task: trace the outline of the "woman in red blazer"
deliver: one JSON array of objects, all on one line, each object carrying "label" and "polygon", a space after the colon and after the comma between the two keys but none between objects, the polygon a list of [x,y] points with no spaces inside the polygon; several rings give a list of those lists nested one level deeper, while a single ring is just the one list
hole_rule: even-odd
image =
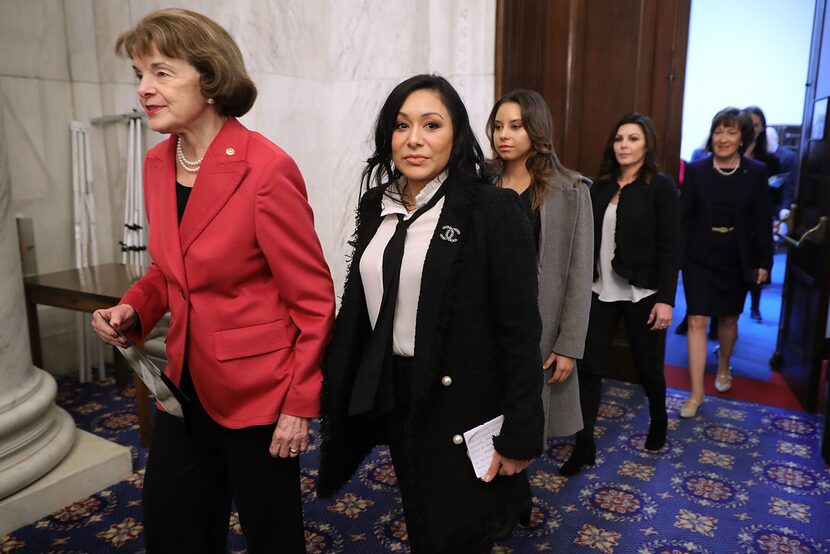
[{"label": "woman in red blazer", "polygon": [[189,397],[183,421],[161,411],[157,417],[145,478],[143,501],[147,552],[224,552],[231,500],[236,503],[250,552],[305,552],[297,456],[308,447],[308,418],[318,415],[321,380],[319,361],[332,328],[334,305],[332,282],[315,230],[303,180],[295,163],[285,152],[259,134],[246,129],[234,118],[247,112],[257,95],[237,46],[225,30],[201,14],[173,9],[154,12],[117,40],[117,52],[131,58],[138,82],[138,95],[152,129],[172,136],[148,152],[145,163],[145,200],[150,227],[149,250],[154,264],[125,295],[118,306],[96,312],[92,325],[110,345],[120,342],[107,323],[140,340],[168,310],[172,316],[167,342],[167,375]]}]

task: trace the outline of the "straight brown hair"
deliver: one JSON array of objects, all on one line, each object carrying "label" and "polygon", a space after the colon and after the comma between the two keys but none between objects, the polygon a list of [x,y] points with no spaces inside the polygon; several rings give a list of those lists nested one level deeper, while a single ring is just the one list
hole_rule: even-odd
[{"label": "straight brown hair", "polygon": [[[499,108],[503,103],[514,102],[520,106],[523,124],[531,142],[531,152],[526,162],[526,166],[531,176],[530,196],[533,210],[539,209],[552,185],[555,175],[559,173],[576,182],[580,177],[577,173],[564,167],[556,155],[553,145],[553,123],[551,113],[543,97],[538,92],[527,90],[515,90],[499,99],[492,108],[486,124],[486,134],[492,148],[495,153],[494,133],[495,119]],[[500,176],[504,164],[498,155],[494,153],[493,163]]]}]

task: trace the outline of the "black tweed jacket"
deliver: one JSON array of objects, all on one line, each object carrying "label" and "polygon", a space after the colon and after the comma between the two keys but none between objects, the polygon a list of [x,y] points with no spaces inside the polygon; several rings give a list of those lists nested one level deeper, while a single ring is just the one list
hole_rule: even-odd
[{"label": "black tweed jacket", "polygon": [[[452,437],[503,413],[506,419],[494,445],[502,455],[516,459],[531,459],[540,453],[543,431],[541,355],[539,349],[541,323],[538,311],[536,250],[527,218],[522,212],[516,193],[486,184],[465,185],[450,179],[442,211],[425,259],[416,323],[413,396],[415,402],[403,444],[409,453],[410,476],[419,483],[421,528],[428,530],[428,541],[438,546],[485,535],[499,524],[530,508],[531,496],[526,474],[497,478],[487,485],[475,477],[464,446],[455,444]],[[372,447],[385,441],[383,426],[366,418],[347,416],[352,382],[371,329],[359,269],[360,258],[380,224],[381,187],[368,191],[360,201],[350,267],[334,334],[323,363],[324,380],[321,465],[318,484],[320,496],[331,496],[349,479]],[[443,376],[451,377],[451,386],[442,385]]]},{"label": "black tweed jacket", "polygon": [[[680,201],[677,188],[672,177],[658,172],[648,185],[640,178],[624,187],[621,193],[617,209],[617,223],[615,231],[616,247],[612,261],[613,270],[634,285],[639,287],[657,290],[656,301],[674,306],[679,265],[680,227]],[[591,196],[594,215],[594,281],[599,275],[599,256],[605,211],[619,187],[616,181],[596,181],[591,188]]]}]

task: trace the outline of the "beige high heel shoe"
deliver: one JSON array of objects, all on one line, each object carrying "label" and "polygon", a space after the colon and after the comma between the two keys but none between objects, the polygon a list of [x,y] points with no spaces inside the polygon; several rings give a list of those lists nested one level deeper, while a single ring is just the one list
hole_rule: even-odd
[{"label": "beige high heel shoe", "polygon": [[718,372],[715,379],[714,384],[715,389],[719,392],[724,393],[731,389],[733,378],[731,374],[732,367],[729,368],[729,373],[725,374]]},{"label": "beige high heel shoe", "polygon": [[704,400],[698,401],[691,398],[688,398],[681,407],[679,414],[680,418],[692,418],[696,416],[698,409]]},{"label": "beige high heel shoe", "polygon": [[[732,373],[731,375],[732,369],[731,365],[728,369],[728,373],[724,374],[718,372],[714,381],[714,387],[719,392],[724,393],[730,390],[732,385]],[[715,352],[716,357],[719,363],[720,361],[720,351],[719,347],[716,347]]]}]

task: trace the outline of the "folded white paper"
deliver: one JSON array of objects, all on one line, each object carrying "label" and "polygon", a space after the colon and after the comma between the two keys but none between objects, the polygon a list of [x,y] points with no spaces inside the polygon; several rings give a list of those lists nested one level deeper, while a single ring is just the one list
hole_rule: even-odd
[{"label": "folded white paper", "polygon": [[481,478],[490,466],[495,451],[493,441],[493,437],[499,435],[504,419],[504,415],[500,415],[495,418],[469,430],[463,433],[469,457],[473,466],[474,471],[477,478]]}]

